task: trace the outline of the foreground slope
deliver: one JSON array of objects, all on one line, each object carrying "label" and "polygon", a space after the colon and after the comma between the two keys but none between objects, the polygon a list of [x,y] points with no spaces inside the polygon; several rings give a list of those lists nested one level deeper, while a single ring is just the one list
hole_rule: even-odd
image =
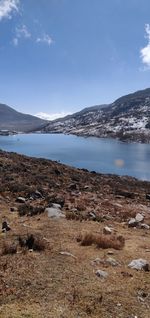
[{"label": "foreground slope", "polygon": [[[113,175],[106,175],[91,173],[87,171],[68,167],[61,164],[43,159],[36,159],[0,151],[0,222],[6,218],[12,230],[0,235],[0,318],[21,318],[75,318],[79,317],[106,318],[149,318],[150,296],[150,271],[137,271],[129,268],[128,264],[134,259],[143,258],[150,262],[150,251],[149,246],[150,230],[140,228],[128,228],[127,222],[130,217],[134,217],[139,212],[143,214],[146,225],[150,224],[150,201],[146,195],[150,193],[150,182],[144,182],[128,177],[120,177]],[[95,244],[88,246],[81,245],[79,238],[87,233],[98,236],[102,234],[105,225],[112,226],[113,235],[104,235],[105,241],[113,241],[114,236],[123,236],[126,244],[119,250],[111,247],[107,249],[97,248]],[[18,245],[18,237],[22,238],[21,244],[30,234],[41,239],[41,249],[31,251],[24,247]],[[61,204],[61,210],[64,217],[57,219],[49,218],[45,209],[54,203]],[[96,271],[100,269],[108,273],[108,277],[104,279],[96,276]],[[108,258],[114,258],[118,263],[115,267],[107,262]],[[16,199],[21,196],[24,203]],[[94,222],[93,215],[97,216]],[[44,243],[45,249],[42,248]]]},{"label": "foreground slope", "polygon": [[44,129],[45,132],[56,132],[72,134],[80,135],[85,136],[108,137],[114,137],[123,140],[150,142],[150,88],[121,97],[113,103],[104,107],[94,107],[88,108],[83,111],[74,114],[65,118],[56,120],[48,124]]},{"label": "foreground slope", "polygon": [[40,129],[46,124],[46,121],[40,119],[34,116],[32,116],[27,114],[23,114],[6,105],[2,104],[0,104],[0,130],[6,130],[20,132],[28,132]]}]

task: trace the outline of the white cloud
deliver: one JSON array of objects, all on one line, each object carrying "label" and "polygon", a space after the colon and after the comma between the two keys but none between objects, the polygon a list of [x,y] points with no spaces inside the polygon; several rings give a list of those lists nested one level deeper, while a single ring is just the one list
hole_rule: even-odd
[{"label": "white cloud", "polygon": [[30,38],[31,36],[31,34],[28,30],[26,25],[22,25],[19,29],[17,26],[16,31],[16,37],[19,38],[23,37],[26,38]]},{"label": "white cloud", "polygon": [[0,20],[2,20],[4,18],[8,18],[10,19],[12,15],[12,13],[16,11],[17,13],[19,10],[19,8],[20,0],[0,0]]},{"label": "white cloud", "polygon": [[36,40],[37,43],[44,43],[48,45],[49,47],[53,42],[53,41],[51,37],[47,34],[45,34],[41,37],[38,37]]},{"label": "white cloud", "polygon": [[14,38],[12,41],[14,46],[18,46],[18,38]]},{"label": "white cloud", "polygon": [[148,41],[147,45],[143,48],[140,50],[140,54],[143,64],[149,67],[150,67],[150,24],[146,24],[145,27],[146,37]]},{"label": "white cloud", "polygon": [[22,27],[17,27],[15,31],[15,36],[12,41],[14,46],[18,46],[19,40],[20,39],[22,38],[27,39],[31,38],[31,34],[27,28],[27,26],[25,25],[20,26]]},{"label": "white cloud", "polygon": [[41,119],[50,120],[54,120],[58,118],[62,118],[66,116],[71,114],[72,113],[67,113],[63,112],[59,113],[54,113],[50,114],[42,112],[37,113],[35,116],[41,118]]}]

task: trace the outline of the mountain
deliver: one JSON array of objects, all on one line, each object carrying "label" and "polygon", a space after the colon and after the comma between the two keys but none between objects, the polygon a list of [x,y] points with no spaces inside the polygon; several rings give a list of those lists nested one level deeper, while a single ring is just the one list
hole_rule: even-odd
[{"label": "mountain", "polygon": [[21,113],[8,106],[4,104],[0,104],[0,130],[6,130],[20,132],[27,132],[40,130],[48,122],[31,115]]},{"label": "mountain", "polygon": [[111,104],[107,105],[103,105],[86,108],[79,112],[61,119],[58,119],[49,123],[44,129],[44,132],[48,132],[73,134],[83,136],[109,137],[118,138],[124,141],[131,141],[150,142],[150,88],[146,88],[148,89],[138,91],[132,94],[126,95],[118,99]]}]

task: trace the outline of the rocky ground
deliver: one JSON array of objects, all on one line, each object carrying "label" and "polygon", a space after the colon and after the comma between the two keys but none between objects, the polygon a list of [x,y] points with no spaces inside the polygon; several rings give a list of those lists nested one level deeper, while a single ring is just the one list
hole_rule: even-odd
[{"label": "rocky ground", "polygon": [[[91,317],[96,318],[100,317],[107,318],[149,318],[150,304],[150,182],[143,182],[133,178],[113,175],[104,175],[68,167],[58,163],[43,159],[30,158],[12,153],[0,152],[0,221],[3,227],[0,236],[0,317],[4,318],[41,317],[64,318]],[[133,260],[139,260],[133,264],[129,265]]]}]

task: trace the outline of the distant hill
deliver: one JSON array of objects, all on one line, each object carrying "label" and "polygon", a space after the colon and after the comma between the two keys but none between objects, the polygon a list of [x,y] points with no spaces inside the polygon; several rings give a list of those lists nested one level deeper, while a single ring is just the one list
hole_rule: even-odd
[{"label": "distant hill", "polygon": [[150,142],[150,88],[146,88],[148,89],[138,91],[134,93],[121,97],[114,102],[108,105],[103,105],[86,108],[79,112],[68,116],[64,118],[58,119],[54,121],[49,123],[44,129],[45,132],[57,132],[85,136],[108,137],[118,138],[124,141],[131,141]]},{"label": "distant hill", "polygon": [[20,132],[28,132],[38,130],[40,130],[47,122],[46,120],[42,120],[34,116],[26,114],[21,113],[8,106],[4,104],[0,104],[0,130],[6,130]]}]

